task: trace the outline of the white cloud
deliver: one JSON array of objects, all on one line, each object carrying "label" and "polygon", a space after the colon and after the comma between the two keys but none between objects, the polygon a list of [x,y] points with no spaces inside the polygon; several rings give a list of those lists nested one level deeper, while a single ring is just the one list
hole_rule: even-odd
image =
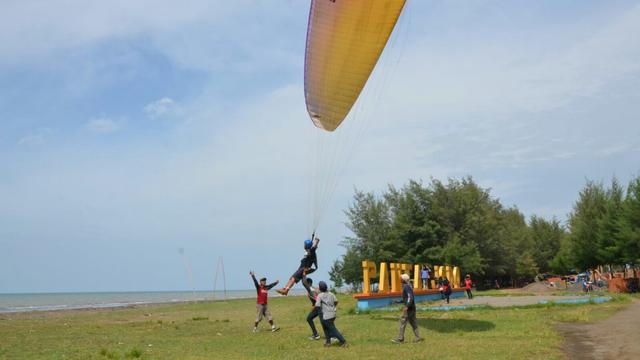
[{"label": "white cloud", "polygon": [[10,0],[3,3],[3,10],[0,15],[0,62],[11,62],[24,60],[35,61],[42,58],[40,55],[70,47],[79,46],[110,37],[127,36],[148,32],[174,29],[182,24],[195,22],[210,18],[214,19],[229,13],[232,7],[225,1],[193,1],[179,4],[168,1],[129,1],[115,0],[107,3],[90,1],[73,0],[41,2],[37,3],[26,1]]},{"label": "white cloud", "polygon": [[152,102],[146,105],[143,110],[145,114],[152,118],[155,118],[163,115],[169,111],[174,107],[175,103],[173,100],[167,97],[165,97],[158,100]]},{"label": "white cloud", "polygon": [[[291,58],[289,50],[283,53],[282,49],[290,50],[290,44],[282,40],[277,50],[260,46],[266,38],[278,40],[283,32],[276,26],[264,26],[280,23],[293,16],[299,16],[299,24],[306,24],[305,17],[308,5],[294,0],[288,0],[275,8],[271,3],[248,0],[195,0],[179,3],[165,0],[157,1],[142,0],[134,1],[117,0],[105,2],[74,0],[58,0],[35,3],[27,1],[9,0],[4,2],[0,14],[0,65],[40,64],[47,66],[54,56],[68,60],[70,49],[78,49],[111,39],[130,40],[140,36],[151,42],[156,49],[180,66],[192,69],[227,69],[231,66],[252,68],[259,64],[263,66],[279,61],[298,61]],[[234,51],[220,50],[223,46]],[[296,8],[296,13],[292,15],[291,8]]]},{"label": "white cloud", "polygon": [[95,118],[90,120],[85,124],[85,128],[90,131],[96,133],[100,133],[104,134],[118,132],[121,128],[121,123],[106,117],[102,117],[100,118]]},{"label": "white cloud", "polygon": [[623,143],[621,144],[614,144],[603,148],[597,151],[597,154],[602,157],[608,157],[610,156],[619,154],[624,153],[632,149],[632,145]]},{"label": "white cloud", "polygon": [[[413,42],[412,46],[406,48],[398,67],[392,70],[393,58],[382,61],[367,91],[374,91],[381,87],[385,90],[382,105],[368,104],[379,109],[372,115],[380,119],[381,133],[389,132],[387,138],[375,142],[398,142],[397,134],[414,149],[415,157],[429,154],[422,166],[445,168],[454,173],[462,169],[468,172],[506,168],[527,168],[553,162],[559,163],[593,151],[588,141],[606,133],[618,141],[621,135],[614,129],[625,121],[620,115],[615,125],[606,113],[588,113],[589,105],[598,99],[601,110],[613,101],[606,97],[628,94],[619,84],[622,80],[640,76],[640,41],[635,34],[640,33],[640,5],[630,10],[610,16],[596,27],[584,28],[584,24],[568,23],[562,26],[580,28],[580,37],[565,37],[560,28],[556,38],[530,36],[530,44],[516,44],[508,36],[496,41],[493,34],[469,34],[474,40],[454,46],[446,33],[437,35],[423,34],[429,40]],[[627,113],[634,111],[627,99],[619,104],[628,107]],[[549,134],[561,134],[561,142],[554,141]],[[383,79],[391,70],[395,71],[393,78]],[[398,154],[400,145],[388,147]]]},{"label": "white cloud", "polygon": [[[576,99],[594,96],[606,85],[640,69],[640,41],[636,35],[640,32],[640,4],[630,11],[612,17],[598,28],[584,28],[582,39],[564,38],[561,32],[554,38],[548,39],[543,36],[531,38],[531,47],[522,47],[512,40],[496,42],[492,34],[480,35],[473,40],[479,44],[467,43],[462,52],[445,37],[441,40],[431,39],[441,46],[431,46],[430,42],[418,43],[406,49],[397,76],[388,85],[394,89],[404,89],[384,95],[386,100],[399,105],[393,109],[411,116],[418,112],[425,115],[416,118],[423,122],[425,117],[449,116],[458,114],[473,115],[491,114],[495,120],[521,112],[539,112],[557,109]],[[539,51],[539,47],[555,51]],[[449,41],[446,45],[442,45],[439,41]]]},{"label": "white cloud", "polygon": [[19,139],[18,142],[19,145],[34,146],[44,145],[46,142],[46,140],[50,135],[52,131],[50,128],[39,128],[31,133]]},{"label": "white cloud", "polygon": [[[71,223],[74,237],[121,246],[129,241],[133,250],[142,251],[139,244],[149,238],[172,249],[185,245],[191,253],[196,245],[203,246],[201,264],[210,264],[211,253],[239,254],[247,246],[264,246],[264,258],[297,256],[297,248],[292,250],[291,239],[304,233],[312,161],[307,153],[313,142],[312,129],[304,108],[301,70],[297,78],[280,79],[275,85],[259,75],[247,82],[247,88],[257,84],[259,93],[241,97],[216,92],[222,81],[230,81],[227,73],[206,84],[195,100],[188,93],[172,92],[181,102],[165,97],[147,104],[138,115],[153,117],[172,115],[177,110],[189,120],[153,133],[153,138],[132,132],[131,140],[118,147],[104,141],[88,149],[70,140],[50,152],[46,159],[27,159],[29,165],[13,169],[16,180],[12,187],[1,186],[6,209],[29,226],[35,221],[62,230],[50,236],[64,238]],[[583,129],[593,123],[615,127],[603,120],[619,118],[582,111],[576,115],[571,101],[584,96],[597,97],[604,86],[637,71],[637,10],[593,32],[584,32],[579,42],[560,40],[542,56],[526,46],[514,53],[513,44],[501,39],[486,46],[484,41],[473,41],[440,47],[416,46],[408,48],[396,70],[396,76],[381,84],[384,94],[376,98],[377,93],[360,105],[367,132],[356,141],[356,153],[340,180],[322,229],[325,264],[343,251],[337,244],[345,233],[343,212],[351,200],[354,186],[366,191],[384,189],[387,183],[402,185],[407,179],[460,177],[471,173],[482,186],[492,187],[494,195],[532,214],[564,216],[574,194],[555,200],[550,188],[565,194],[577,189],[560,170],[569,169],[579,181],[594,174],[605,161],[590,158],[588,167],[567,159],[590,154],[620,138],[612,130],[607,142]],[[0,59],[12,51],[3,45],[13,44],[18,51],[3,59],[87,44],[106,37],[125,39],[141,34],[177,65],[192,68],[227,67],[227,61],[235,59],[241,68],[256,60],[281,72],[291,69],[289,54],[299,54],[293,61],[302,66],[304,41],[288,52],[260,58],[266,46],[245,35],[241,39],[202,23],[218,17],[219,4],[206,4],[209,14],[184,10],[173,19],[169,5],[152,6],[136,2],[117,3],[112,12],[99,5],[69,1],[71,7],[81,7],[70,20],[63,16],[47,18],[36,13],[32,29],[26,15],[9,25],[1,20],[0,30]],[[119,131],[125,122],[100,116],[85,124],[85,130],[101,133]],[[226,52],[216,52],[214,48],[193,51],[212,35],[224,39]],[[24,136],[20,144],[45,144],[49,129]],[[272,33],[282,30],[267,16],[268,24],[258,21],[251,25]],[[289,275],[288,264],[279,264],[268,269],[274,277]],[[247,254],[247,262],[267,266],[259,257]],[[62,197],[69,211],[61,213],[54,208]],[[20,30],[34,42],[18,43]],[[637,123],[629,123],[626,133],[637,133]],[[29,8],[28,2],[17,2],[8,7]],[[623,104],[620,111],[633,114],[636,109]],[[532,34],[532,43],[549,40]],[[561,125],[570,116],[577,118],[568,126]],[[248,2],[244,1],[237,11],[246,12]],[[171,287],[162,279],[157,288]],[[12,16],[2,13],[0,19],[10,21]],[[613,95],[619,95],[621,89],[611,86]],[[132,99],[143,105],[148,99]],[[92,82],[85,87],[96,92]],[[567,105],[566,112],[554,110]],[[95,73],[104,74],[102,66]]]}]

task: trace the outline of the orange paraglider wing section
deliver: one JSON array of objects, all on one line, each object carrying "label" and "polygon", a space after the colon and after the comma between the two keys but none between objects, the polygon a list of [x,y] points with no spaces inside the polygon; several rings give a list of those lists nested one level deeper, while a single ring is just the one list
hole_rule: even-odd
[{"label": "orange paraglider wing section", "polygon": [[406,0],[312,0],[308,27],[305,57],[305,97],[308,112],[314,124],[321,129],[332,131],[338,127],[347,115],[361,92],[376,64],[395,26]]}]

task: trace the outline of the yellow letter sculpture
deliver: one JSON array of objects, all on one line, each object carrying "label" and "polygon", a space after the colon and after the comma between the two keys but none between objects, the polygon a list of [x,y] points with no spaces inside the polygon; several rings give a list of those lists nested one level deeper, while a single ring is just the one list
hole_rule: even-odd
[{"label": "yellow letter sculpture", "polygon": [[363,293],[365,294],[369,294],[370,292],[370,280],[371,278],[375,278],[377,275],[376,266],[375,262],[366,260],[362,262],[363,274]]},{"label": "yellow letter sculpture", "polygon": [[384,293],[389,292],[389,279],[388,272],[387,263],[383,262],[381,263],[380,264],[380,271],[379,286],[378,290],[380,293]]},{"label": "yellow letter sculpture", "polygon": [[421,266],[419,265],[414,265],[414,272],[413,270],[414,276],[414,289],[421,289],[422,287],[421,277],[420,274]]},{"label": "yellow letter sculpture", "polygon": [[391,281],[391,292],[400,292],[401,290],[401,278],[400,280],[401,271],[400,273],[401,268],[401,264],[399,263],[391,263],[390,265]]},{"label": "yellow letter sculpture", "polygon": [[[379,275],[378,288],[378,293],[400,292],[402,288],[401,281],[401,274],[407,274],[413,277],[414,290],[425,289],[422,285],[420,273],[421,269],[421,265],[417,264],[399,263],[390,263],[380,262],[379,274],[376,265],[373,261],[365,260],[362,262],[363,276],[363,294],[367,295],[371,294],[371,279],[375,279]],[[460,268],[456,266],[444,265],[433,265],[433,274],[430,280],[432,290],[436,288],[436,282],[438,278],[447,278],[453,288],[460,289],[461,277]]]}]

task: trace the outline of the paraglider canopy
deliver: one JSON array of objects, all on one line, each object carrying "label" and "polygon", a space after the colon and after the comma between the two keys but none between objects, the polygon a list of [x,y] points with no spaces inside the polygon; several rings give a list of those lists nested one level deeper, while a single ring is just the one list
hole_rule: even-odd
[{"label": "paraglider canopy", "polygon": [[312,0],[308,27],[305,57],[305,95],[307,110],[316,127],[333,132],[345,119],[362,90],[377,62],[388,40],[405,4],[406,0]]}]

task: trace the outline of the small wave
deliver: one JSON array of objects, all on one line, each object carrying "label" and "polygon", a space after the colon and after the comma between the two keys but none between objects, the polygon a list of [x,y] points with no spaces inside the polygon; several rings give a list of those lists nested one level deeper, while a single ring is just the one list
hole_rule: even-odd
[{"label": "small wave", "polygon": [[70,305],[43,305],[41,306],[16,306],[4,307],[0,308],[0,313],[28,312],[31,311],[45,311],[60,310],[71,309]]}]

